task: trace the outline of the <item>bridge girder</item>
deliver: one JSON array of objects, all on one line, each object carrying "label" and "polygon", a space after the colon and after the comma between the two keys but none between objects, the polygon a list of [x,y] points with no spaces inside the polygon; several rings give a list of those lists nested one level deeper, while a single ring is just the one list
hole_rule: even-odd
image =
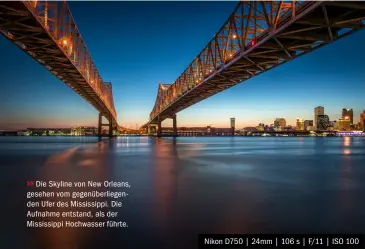
[{"label": "bridge girder", "polygon": [[162,91],[159,89],[154,107],[150,115],[150,119],[144,126],[157,122],[158,117],[174,114],[192,105],[239,83],[247,80],[257,75],[312,51],[365,27],[364,23],[365,17],[364,11],[365,7],[365,2],[299,1],[286,2],[282,1],[241,1],[237,6],[226,22],[213,38],[191,63],[175,82]]},{"label": "bridge girder", "polygon": [[117,117],[114,105],[111,84],[103,81],[80,33],[71,14],[70,10],[66,1],[53,2],[43,1],[11,1],[0,3],[0,33],[25,52],[76,92],[100,112],[106,114],[111,123],[117,123]]}]

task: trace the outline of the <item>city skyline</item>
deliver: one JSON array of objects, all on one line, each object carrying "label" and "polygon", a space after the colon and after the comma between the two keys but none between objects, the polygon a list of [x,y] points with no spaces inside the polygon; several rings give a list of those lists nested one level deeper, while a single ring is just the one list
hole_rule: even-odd
[{"label": "city skyline", "polygon": [[[243,126],[235,125],[236,123],[236,118],[232,116],[229,120],[229,125],[216,128],[223,128],[232,127],[232,124],[234,124],[233,127],[240,129],[247,127],[254,127],[258,125],[258,124],[271,125],[275,125],[276,120],[284,120],[285,125],[283,126],[290,126],[294,127],[298,125],[297,124],[298,120],[301,120],[303,123],[307,121],[312,121],[315,125],[315,114],[314,112],[312,119],[310,118],[304,118],[299,116],[296,118],[294,123],[288,122],[285,116],[279,117],[276,118],[271,121],[273,122],[264,123],[262,122],[247,126]],[[86,127],[97,127],[94,125],[73,125],[69,126],[56,126],[51,128],[61,128]],[[334,119],[330,116],[326,114],[325,109],[324,110],[324,114],[321,116],[328,116],[330,122],[334,121],[337,122],[343,119],[344,118],[343,111],[339,117]],[[361,111],[360,111],[357,119],[354,114],[353,121],[354,119],[353,124],[356,124],[361,121],[360,115],[364,115],[365,111],[365,109]],[[28,126],[26,127],[19,128],[16,130],[21,130],[33,128],[50,128],[50,126],[47,127],[45,126],[32,127]],[[139,127],[137,123],[135,127],[132,125],[128,127],[126,125],[125,128],[135,129],[140,129],[140,125]],[[208,126],[217,127],[212,124],[209,124],[204,126],[204,124],[202,127]],[[351,111],[355,111],[351,108],[342,108],[341,112],[345,109],[351,109]],[[193,126],[187,126],[190,127],[200,127],[196,125],[191,125]],[[7,129],[2,129],[0,126],[0,130],[5,130]],[[323,106],[319,106],[315,108],[322,107]],[[346,118],[350,119],[351,118],[347,117]],[[185,127],[183,126],[178,126],[181,127]],[[278,125],[281,126],[283,125]]]},{"label": "city skyline", "polygon": [[[71,2],[70,8],[104,80],[112,82],[116,109],[120,125],[133,128],[140,126],[147,120],[156,98],[158,83],[172,83],[221,26],[237,3],[142,3],[93,3],[85,7],[86,4]],[[295,125],[296,118],[313,119],[313,108],[320,105],[325,107],[325,113],[332,120],[339,120],[342,108],[352,108],[354,112],[354,123],[358,123],[360,114],[365,108],[365,101],[361,96],[365,91],[364,54],[365,31],[359,32],[256,77],[201,102],[177,114],[178,126],[202,126],[229,127],[229,118],[236,117],[236,127],[254,126],[260,123],[271,124],[275,118],[284,117],[288,124]],[[70,89],[8,41],[0,37],[0,53],[11,60],[1,62],[1,66],[4,71],[2,78],[2,90],[0,94],[1,113],[0,129],[36,127],[49,126],[53,127],[94,126],[97,122],[97,111]],[[121,34],[115,37],[112,30],[122,23],[134,18],[133,14],[140,8],[147,13],[134,27],[123,26]],[[113,23],[102,23],[103,17],[94,25],[92,16],[96,13],[100,14],[100,9],[104,9],[103,14],[120,10],[124,13],[114,18]],[[146,34],[152,37],[148,43],[145,38],[146,33],[141,30],[152,16],[146,12],[152,8],[156,19],[149,22],[150,29]],[[184,11],[193,7],[194,10],[187,21]],[[182,33],[195,34],[191,37],[181,38]],[[162,126],[171,126],[170,121],[165,121]],[[130,46],[131,41],[136,47],[135,51]],[[165,23],[167,18],[171,20],[170,24]],[[162,26],[165,32],[158,32]],[[110,27],[104,31],[103,26]],[[132,39],[126,42],[125,37]],[[160,41],[168,41],[160,45]],[[147,45],[148,49],[140,49]]]}]

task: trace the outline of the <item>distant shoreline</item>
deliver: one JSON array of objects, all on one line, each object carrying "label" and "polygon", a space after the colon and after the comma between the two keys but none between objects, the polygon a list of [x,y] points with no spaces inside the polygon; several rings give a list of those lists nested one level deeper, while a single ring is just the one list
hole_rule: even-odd
[{"label": "distant shoreline", "polygon": [[[229,135],[198,135],[194,135],[176,136],[179,137],[208,137],[206,138],[213,137],[230,137],[228,138],[237,137],[276,137],[274,138],[281,137],[311,137],[309,138],[318,137],[322,138],[327,137],[365,137],[365,133],[362,135],[358,134],[348,135],[326,135],[322,136],[318,135],[319,136],[298,135],[277,135],[279,136],[274,135],[270,136],[258,135],[237,135],[233,136]],[[44,138],[55,137],[60,137],[81,138],[98,138],[100,137],[98,136],[80,136],[62,135],[40,136],[34,136],[14,135],[0,135],[0,137],[40,137]],[[159,138],[155,135],[138,135],[129,134],[125,135],[116,135],[112,137],[152,137]],[[175,136],[168,135],[164,135],[159,137],[162,138],[174,137]],[[100,138],[110,138],[107,136],[102,136]]]}]

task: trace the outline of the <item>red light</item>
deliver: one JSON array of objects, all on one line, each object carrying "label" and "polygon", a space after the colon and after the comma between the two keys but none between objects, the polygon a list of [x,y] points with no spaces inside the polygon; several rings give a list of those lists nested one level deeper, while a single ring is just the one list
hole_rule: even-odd
[{"label": "red light", "polygon": [[251,46],[254,45],[255,45],[255,41],[253,39],[251,42]]}]

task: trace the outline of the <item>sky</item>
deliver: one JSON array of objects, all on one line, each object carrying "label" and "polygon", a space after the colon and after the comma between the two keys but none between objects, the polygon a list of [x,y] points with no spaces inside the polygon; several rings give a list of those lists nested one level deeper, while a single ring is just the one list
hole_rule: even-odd
[{"label": "sky", "polygon": [[[104,81],[112,81],[115,106],[119,124],[131,128],[139,127],[147,121],[156,99],[158,84],[163,83],[169,84],[174,82],[220,28],[235,8],[237,2],[69,2],[72,14],[96,65]],[[178,126],[201,126],[230,127],[230,117],[236,117],[236,128],[255,126],[259,123],[272,124],[275,118],[284,117],[288,124],[295,125],[296,118],[313,119],[315,106],[324,106],[326,114],[333,120],[340,118],[342,108],[354,108],[354,122],[359,120],[360,113],[365,109],[365,31],[363,30],[260,75],[198,103],[178,113],[177,118]],[[68,127],[82,125],[97,126],[98,113],[94,108],[67,86],[4,37],[0,37],[0,87],[0,129],[21,129],[29,127]],[[162,126],[170,126],[172,121],[165,121]]]}]

